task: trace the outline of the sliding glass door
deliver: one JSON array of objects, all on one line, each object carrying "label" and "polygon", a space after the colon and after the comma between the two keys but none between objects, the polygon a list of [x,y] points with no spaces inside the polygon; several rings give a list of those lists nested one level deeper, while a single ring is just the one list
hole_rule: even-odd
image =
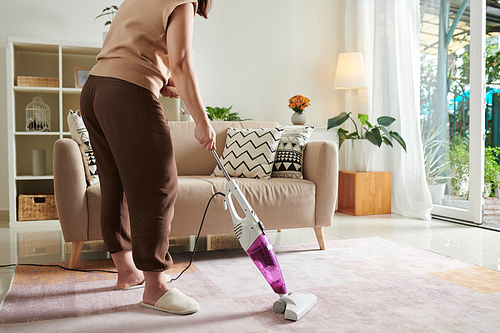
[{"label": "sliding glass door", "polygon": [[483,220],[484,194],[484,181],[485,89],[484,83],[485,71],[483,54],[485,49],[485,25],[486,9],[485,0],[421,0],[421,130],[425,161],[426,177],[434,205],[433,216],[481,224]]}]

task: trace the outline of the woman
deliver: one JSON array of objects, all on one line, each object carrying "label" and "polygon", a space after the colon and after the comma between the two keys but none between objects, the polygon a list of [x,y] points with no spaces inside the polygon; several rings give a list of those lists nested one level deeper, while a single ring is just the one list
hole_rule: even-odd
[{"label": "woman", "polygon": [[192,38],[194,17],[196,13],[206,18],[211,6],[211,0],[125,0],[116,14],[100,53],[81,94],[81,111],[88,130],[96,158],[101,182],[101,226],[103,239],[118,270],[117,288],[124,289],[145,284],[142,306],[173,313],[186,314],[196,312],[199,308],[198,303],[176,289],[171,290],[166,281],[164,271],[172,266],[173,262],[168,252],[168,239],[177,191],[177,174],[169,128],[161,105],[158,101],[159,94],[170,97],[179,97],[169,91],[168,86],[176,86],[178,92],[196,123],[195,136],[205,150],[215,149],[215,134],[205,112],[192,62]]}]

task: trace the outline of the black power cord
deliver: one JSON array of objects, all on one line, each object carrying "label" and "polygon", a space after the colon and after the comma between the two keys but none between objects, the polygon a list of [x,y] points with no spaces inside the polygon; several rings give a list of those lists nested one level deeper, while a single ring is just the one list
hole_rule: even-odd
[{"label": "black power cord", "polygon": [[117,274],[117,272],[115,271],[103,270],[91,269],[87,270],[81,269],[74,269],[66,267],[56,264],[9,264],[5,265],[0,265],[0,268],[8,267],[25,266],[46,267],[57,267],[66,270],[70,271],[83,272],[95,272],[110,273]]},{"label": "black power cord", "polygon": [[[215,192],[209,200],[206,207],[200,226],[195,242],[194,248],[191,257],[190,261],[187,267],[175,278],[171,279],[171,281],[175,281],[179,279],[182,274],[189,269],[193,262],[196,251],[197,246],[206,216],[208,210],[212,201],[217,195],[221,195],[225,198],[225,194],[221,192]],[[79,272],[93,272],[108,273],[117,274],[116,271],[103,270],[91,269],[87,270],[81,269],[74,269],[55,264],[8,264],[4,265],[0,265],[0,268],[22,266],[48,267],[57,267],[65,270]]]},{"label": "black power cord", "polygon": [[182,272],[178,274],[176,278],[172,278],[171,281],[175,281],[179,279],[183,273],[189,269],[193,262],[196,251],[197,246],[202,229],[208,209],[209,208],[212,201],[217,195],[222,195],[223,197],[227,196],[224,193],[220,192],[216,192],[216,193],[212,195],[212,196],[208,202],[202,219],[198,233],[196,239],[192,255],[190,261],[188,265]]}]

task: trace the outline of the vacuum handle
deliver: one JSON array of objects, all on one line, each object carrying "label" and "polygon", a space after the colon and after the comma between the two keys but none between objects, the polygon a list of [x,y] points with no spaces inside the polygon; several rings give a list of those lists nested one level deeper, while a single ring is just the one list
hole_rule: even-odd
[{"label": "vacuum handle", "polygon": [[223,173],[228,182],[231,180],[231,179],[223,164],[222,163],[214,149],[211,149],[211,151],[215,158],[217,162],[219,167]]}]

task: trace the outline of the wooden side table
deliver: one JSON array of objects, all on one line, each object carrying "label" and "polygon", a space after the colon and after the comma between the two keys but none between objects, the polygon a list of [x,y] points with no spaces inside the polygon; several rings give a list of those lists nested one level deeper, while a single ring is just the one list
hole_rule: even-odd
[{"label": "wooden side table", "polygon": [[339,171],[338,204],[338,211],[348,214],[357,216],[362,215],[387,214],[391,213],[391,172],[367,172],[345,171]]}]

